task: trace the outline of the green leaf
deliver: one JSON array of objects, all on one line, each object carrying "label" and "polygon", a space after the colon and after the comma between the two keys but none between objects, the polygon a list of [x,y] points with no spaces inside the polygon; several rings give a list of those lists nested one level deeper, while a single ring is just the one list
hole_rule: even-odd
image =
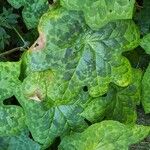
[{"label": "green leaf", "polygon": [[139,25],[140,26],[141,34],[144,35],[150,32],[150,12],[149,14],[150,6],[150,1],[148,0],[143,0],[143,4],[141,9],[137,15],[136,14],[135,19]]},{"label": "green leaf", "polygon": [[148,34],[147,35],[142,38],[144,39],[142,39],[140,44],[142,48],[146,51],[147,54],[150,54],[150,33]]},{"label": "green leaf", "polygon": [[137,107],[135,106],[140,104],[141,96],[141,90],[142,72],[139,70],[133,70],[133,75],[131,84],[125,88],[117,87],[117,89],[115,97],[113,101],[113,106],[110,108],[113,108],[113,111],[111,112],[108,111],[107,113],[107,117],[106,118],[119,121],[127,124],[131,123],[135,123],[137,118],[136,108]]},{"label": "green leaf", "polygon": [[31,0],[33,1],[29,0],[7,0],[13,7],[19,9],[17,8],[24,7],[22,13],[23,18],[25,23],[28,28],[29,29],[37,27],[39,20],[42,14],[44,14],[44,12],[46,12],[49,6],[48,1],[46,0]]},{"label": "green leaf", "polygon": [[0,76],[0,136],[3,135],[3,136],[8,135],[12,135],[16,134],[21,131],[25,127],[24,114],[23,110],[21,107],[17,106],[7,105],[6,107],[3,103],[3,100],[7,99],[11,97],[15,94],[15,91],[20,84],[19,78],[20,72],[20,62],[0,62],[0,71],[1,69]]},{"label": "green leaf", "polygon": [[9,40],[10,36],[8,34],[5,29],[12,29],[12,28],[17,22],[17,18],[19,17],[18,15],[13,13],[13,9],[11,8],[9,9],[3,8],[3,11],[0,15],[0,53],[2,49],[3,50],[4,50],[6,43],[7,45],[9,44]]},{"label": "green leaf", "polygon": [[[150,63],[144,75],[142,83],[142,104],[144,108],[145,112],[146,113],[150,113],[150,97],[149,93],[150,87],[149,82],[150,84]],[[142,48],[146,51],[147,54],[150,54],[150,33],[148,34],[147,35],[142,38],[144,39],[142,39],[140,44]]]},{"label": "green leaf", "polygon": [[133,12],[135,0],[113,0],[109,1],[105,0],[81,0],[83,1],[77,0],[60,0],[60,2],[62,6],[68,8],[66,9],[82,11],[85,17],[86,23],[93,29],[98,29],[110,22],[115,20],[126,19],[132,19]]},{"label": "green leaf", "polygon": [[121,20],[110,23],[105,26],[97,31],[93,31],[86,25],[82,16],[79,12],[73,11],[69,11],[62,8],[58,8],[58,9],[50,11],[44,15],[41,19],[39,26],[39,30],[40,36],[39,38],[26,54],[25,62],[26,62],[28,72],[37,71],[41,71],[51,69],[55,77],[56,81],[51,92],[52,96],[56,99],[68,99],[68,101],[78,94],[81,89],[87,85],[89,94],[93,97],[97,97],[102,95],[107,92],[108,86],[110,82],[112,82],[119,86],[126,87],[131,81],[131,67],[129,62],[126,58],[122,56],[122,52],[133,49],[138,45],[139,41],[139,32],[135,24],[130,20]]},{"label": "green leaf", "polygon": [[40,150],[41,148],[41,146],[37,143],[29,138],[28,135],[26,135],[22,133],[21,134],[14,136],[10,136],[0,137],[0,150]]},{"label": "green leaf", "polygon": [[127,126],[118,122],[114,121],[103,121],[103,122],[95,124],[91,126],[83,132],[81,133],[76,133],[69,136],[64,137],[59,147],[59,150],[104,150],[104,149],[111,150],[127,150],[131,144],[137,143],[138,142],[145,138],[149,133],[150,131],[150,127],[143,126],[137,125],[131,126]]},{"label": "green leaf", "polygon": [[20,61],[18,62],[0,62],[0,72],[1,70],[0,75],[0,102],[1,102],[6,99],[9,98],[14,95],[15,88],[20,84],[19,78],[20,72],[20,66],[21,62]]},{"label": "green leaf", "polygon": [[133,78],[132,82],[129,86],[124,88],[118,87],[110,87],[107,94],[101,97],[96,99],[95,101],[91,101],[84,110],[81,114],[81,115],[87,119],[92,122],[96,122],[101,121],[104,117],[107,119],[111,119],[119,121],[127,124],[130,123],[135,123],[135,122],[137,118],[136,109],[136,105],[140,104],[141,92],[141,81],[142,75],[141,71],[137,70],[133,70]]},{"label": "green leaf", "polygon": [[17,134],[25,128],[25,120],[24,113],[22,108],[18,106],[14,106],[10,105],[11,106],[0,106],[0,136],[4,136],[15,135]]},{"label": "green leaf", "polygon": [[84,109],[84,105],[90,100],[88,93],[82,91],[81,94],[76,97],[76,99],[69,103],[65,105],[60,104],[60,102],[53,101],[52,97],[49,97],[49,92],[48,88],[49,84],[51,87],[51,82],[56,81],[53,79],[53,75],[51,71],[46,71],[44,72],[39,72],[31,73],[24,81],[21,87],[20,91],[17,91],[16,95],[18,99],[25,111],[26,117],[26,123],[35,141],[39,142],[41,144],[45,147],[49,146],[54,141],[56,137],[61,136],[71,131],[71,130],[76,131],[81,131],[85,128],[87,127],[87,123],[85,122],[83,117],[79,115],[83,110]]},{"label": "green leaf", "polygon": [[0,53],[2,49],[3,50],[5,48],[5,44],[9,44],[9,39],[10,37],[2,27],[0,27]]},{"label": "green leaf", "polygon": [[145,113],[150,113],[150,92],[149,94],[150,88],[150,65],[149,65],[143,77],[142,84],[142,104],[144,108]]},{"label": "green leaf", "polygon": [[93,123],[101,121],[105,117],[107,113],[112,113],[113,111],[114,103],[112,102],[117,100],[115,98],[116,94],[116,90],[114,88],[110,87],[107,93],[103,96],[99,97],[94,100],[90,101],[86,106],[84,110],[80,115],[84,117],[88,120]]},{"label": "green leaf", "polygon": [[17,22],[17,18],[20,17],[18,15],[13,13],[13,9],[11,8],[9,9],[3,8],[3,11],[0,15],[0,26],[3,27],[11,29],[13,25],[14,26]]}]

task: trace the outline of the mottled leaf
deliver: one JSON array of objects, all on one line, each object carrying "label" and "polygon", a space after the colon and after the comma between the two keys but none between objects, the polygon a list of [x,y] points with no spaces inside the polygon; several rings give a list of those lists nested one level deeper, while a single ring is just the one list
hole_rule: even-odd
[{"label": "mottled leaf", "polygon": [[149,65],[144,75],[142,82],[142,102],[145,112],[146,113],[150,113],[150,91],[149,93],[150,89],[150,65]]},{"label": "mottled leaf", "polygon": [[80,115],[84,117],[88,120],[93,123],[101,121],[106,116],[107,112],[108,114],[113,112],[114,103],[113,103],[116,99],[115,100],[116,96],[116,91],[115,89],[111,87],[105,95],[95,99],[96,100],[93,100],[87,104],[84,110]]},{"label": "mottled leaf", "polygon": [[0,62],[0,136],[10,135],[14,135],[21,131],[25,126],[24,113],[22,108],[18,106],[7,105],[7,106],[3,104],[3,100],[7,99],[14,95],[16,89],[20,84],[19,78],[20,72],[20,62]]},{"label": "mottled leaf", "polygon": [[142,48],[146,51],[147,54],[150,54],[150,33],[148,34],[147,35],[142,38],[144,39],[142,39],[140,44]]},{"label": "mottled leaf", "polygon": [[119,121],[127,124],[128,123],[135,123],[137,118],[136,108],[137,107],[135,106],[140,104],[141,96],[141,90],[142,72],[139,70],[133,70],[133,79],[131,84],[125,88],[117,87],[116,92],[115,98],[113,100],[113,106],[110,107],[114,109],[112,110],[114,111],[110,112],[108,110],[107,114],[107,118]]},{"label": "mottled leaf", "polygon": [[0,150],[40,150],[41,148],[41,146],[37,143],[29,138],[28,135],[27,135],[23,133],[20,134],[15,136],[8,136],[0,137]]},{"label": "mottled leaf", "polygon": [[140,8],[139,13],[136,13],[135,19],[140,27],[141,33],[143,35],[144,35],[150,32],[150,12],[149,14],[150,6],[150,1],[148,0],[143,0],[143,4]]},{"label": "mottled leaf", "polygon": [[[150,63],[144,75],[142,83],[142,102],[145,112],[146,113],[150,113],[150,93],[149,95],[150,87],[150,83],[149,85],[150,81]],[[142,38],[144,39],[142,39],[140,44],[142,48],[146,51],[147,54],[150,54],[150,34],[147,34],[147,35]]]},{"label": "mottled leaf", "polygon": [[112,1],[104,0],[66,0],[60,0],[62,6],[68,8],[66,9],[82,11],[85,17],[86,23],[93,29],[98,29],[110,22],[119,19],[130,19],[132,18],[134,6],[135,0],[110,0]]},{"label": "mottled leaf", "polygon": [[49,0],[7,0],[13,7],[19,9],[17,8],[23,7],[22,15],[25,23],[28,28],[29,29],[37,27],[39,20],[43,13],[47,11],[49,6],[48,1]]},{"label": "mottled leaf", "polygon": [[26,122],[29,129],[33,136],[34,140],[40,143],[45,147],[46,147],[51,144],[55,139],[57,137],[67,133],[72,130],[75,131],[81,131],[85,128],[87,127],[87,123],[85,122],[83,117],[79,115],[83,111],[84,107],[91,99],[87,92],[82,91],[81,94],[76,97],[76,100],[71,100],[73,101],[65,105],[60,104],[56,101],[52,101],[54,100],[49,96],[48,86],[52,84],[50,83],[56,80],[53,79],[53,75],[50,71],[46,71],[44,72],[39,72],[31,73],[24,81],[20,90],[16,94],[19,101],[23,107],[25,111],[26,117]]},{"label": "mottled leaf", "polygon": [[14,95],[14,91],[18,84],[19,85],[20,83],[19,79],[20,71],[20,63],[22,62],[0,62],[0,103],[3,100],[8,98]]},{"label": "mottled leaf", "polygon": [[25,128],[25,120],[24,113],[22,108],[18,106],[13,106],[9,105],[11,106],[0,106],[0,136],[15,135],[17,134]]},{"label": "mottled leaf", "polygon": [[118,87],[111,87],[106,95],[103,96],[94,101],[91,101],[84,110],[81,114],[81,115],[87,119],[92,122],[96,122],[101,121],[104,117],[107,119],[111,119],[119,121],[125,123],[135,123],[135,122],[137,118],[136,109],[136,105],[140,104],[141,94],[141,79],[142,75],[141,71],[137,70],[133,70],[133,78],[132,83],[128,86],[124,88]]},{"label": "mottled leaf", "polygon": [[39,38],[26,54],[26,64],[29,72],[34,71],[41,71],[51,69],[55,77],[56,81],[51,90],[51,98],[58,100],[65,99],[69,101],[80,92],[82,88],[86,86],[90,95],[93,97],[97,97],[107,92],[108,86],[111,81],[119,86],[125,87],[130,83],[131,79],[131,69],[129,61],[120,54],[123,52],[132,49],[138,45],[139,41],[139,32],[135,24],[130,20],[121,20],[109,23],[104,27],[96,31],[91,30],[88,26],[86,26],[81,14],[75,11],[69,11],[62,8],[55,9],[57,10],[50,11],[43,16],[40,22],[39,27],[40,36]]},{"label": "mottled leaf", "polygon": [[137,143],[138,142],[145,138],[149,133],[150,131],[150,127],[137,125],[131,126],[127,126],[118,122],[114,121],[103,121],[103,122],[95,124],[94,124],[84,131],[85,132],[80,133],[76,133],[69,136],[64,137],[59,147],[59,150],[105,150],[103,149],[112,150],[127,150],[131,144]]}]

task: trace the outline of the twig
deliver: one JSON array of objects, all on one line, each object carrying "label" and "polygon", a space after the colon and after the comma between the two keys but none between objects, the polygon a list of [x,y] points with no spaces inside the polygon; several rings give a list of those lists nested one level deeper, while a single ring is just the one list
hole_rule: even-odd
[{"label": "twig", "polygon": [[144,7],[140,5],[139,5],[137,1],[136,4],[137,9],[142,9]]},{"label": "twig", "polygon": [[21,49],[23,48],[21,47],[17,47],[15,48],[14,48],[5,52],[1,53],[0,56],[1,57],[5,55],[8,55]]}]

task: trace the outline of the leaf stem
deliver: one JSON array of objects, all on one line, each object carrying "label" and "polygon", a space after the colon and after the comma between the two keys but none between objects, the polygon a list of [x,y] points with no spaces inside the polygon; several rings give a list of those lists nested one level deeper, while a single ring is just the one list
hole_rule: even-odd
[{"label": "leaf stem", "polygon": [[26,43],[22,36],[20,34],[15,27],[12,27],[17,34],[20,38],[24,44]]},{"label": "leaf stem", "polygon": [[7,55],[17,51],[21,49],[23,47],[17,47],[15,48],[14,48],[5,52],[1,53],[0,56],[1,57],[5,55]]}]

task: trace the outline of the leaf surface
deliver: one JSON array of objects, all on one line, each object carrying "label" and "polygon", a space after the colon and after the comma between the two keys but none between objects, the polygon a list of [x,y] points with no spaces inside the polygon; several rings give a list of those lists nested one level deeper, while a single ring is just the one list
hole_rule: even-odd
[{"label": "leaf surface", "polygon": [[137,143],[138,142],[146,137],[149,133],[150,129],[149,127],[136,125],[132,126],[127,126],[118,122],[114,121],[111,121],[107,120],[109,121],[105,121],[98,123],[94,124],[84,131],[85,132],[80,133],[76,133],[69,136],[64,137],[59,147],[59,150],[105,150],[103,149],[112,150],[127,150],[131,144]]},{"label": "leaf surface", "polygon": [[60,0],[60,2],[62,6],[68,8],[66,9],[82,11],[84,15],[86,22],[92,29],[98,29],[110,22],[115,20],[122,19],[132,19],[133,12],[135,0],[110,0],[112,1],[104,0],[81,0],[83,1],[77,0]]},{"label": "leaf surface", "polygon": [[8,136],[0,137],[0,150],[40,150],[41,148],[41,146],[37,143],[29,138],[28,135],[27,135],[23,133],[20,134],[15,136],[10,136],[12,137]]},{"label": "leaf surface", "polygon": [[[75,11],[69,11],[63,8],[61,8],[53,11],[50,11],[43,16],[40,22],[39,27],[40,36],[39,38],[26,54],[26,64],[29,72],[36,71],[41,71],[51,69],[55,77],[57,84],[53,86],[51,93],[55,93],[55,99],[68,99],[68,101],[78,94],[81,89],[86,86],[88,89],[89,94],[93,97],[97,97],[107,92],[109,83],[112,82],[119,86],[126,87],[131,81],[131,68],[130,64],[126,58],[122,56],[122,52],[133,49],[138,45],[139,41],[139,32],[135,24],[130,20],[121,20],[109,23],[104,27],[96,31],[91,30],[85,23],[80,13]],[[65,22],[68,21],[68,24]]]},{"label": "leaf surface", "polygon": [[150,87],[150,65],[149,65],[143,77],[142,84],[142,102],[145,112],[146,113],[150,113],[150,93],[149,95]]},{"label": "leaf surface", "polygon": [[142,48],[146,51],[147,54],[150,54],[150,33],[148,34],[147,35],[142,38],[144,39],[142,39],[140,44]]},{"label": "leaf surface", "polygon": [[87,119],[92,122],[96,122],[100,121],[104,118],[116,120],[126,124],[131,123],[135,123],[137,118],[136,109],[136,105],[138,105],[140,104],[141,94],[141,81],[142,75],[141,71],[137,70],[133,70],[133,78],[132,83],[128,86],[124,88],[118,87],[110,87],[107,94],[101,97],[100,97],[94,101],[91,101],[84,110],[81,114],[81,115]]},{"label": "leaf surface", "polygon": [[35,72],[30,74],[24,81],[21,87],[20,91],[17,91],[16,95],[18,99],[25,111],[26,117],[26,123],[35,141],[39,142],[41,144],[45,147],[49,146],[54,141],[56,137],[61,136],[63,136],[63,134],[66,134],[71,131],[81,131],[85,128],[87,127],[87,123],[85,122],[83,117],[79,115],[83,111],[84,107],[91,99],[89,95],[83,91],[82,91],[80,95],[77,96],[75,100],[64,105],[62,103],[54,101],[51,97],[49,97],[48,85],[50,85],[53,80],[52,74],[51,71],[47,71],[43,72]]},{"label": "leaf surface", "polygon": [[22,13],[23,18],[25,23],[28,28],[29,29],[37,27],[38,23],[39,20],[43,13],[47,11],[49,6],[48,1],[46,0],[7,0],[13,7],[17,9],[21,7],[24,7]]},{"label": "leaf surface", "polygon": [[20,62],[0,62],[0,101],[0,136],[7,135],[14,135],[23,130],[25,126],[24,115],[23,109],[19,106],[8,105],[4,105],[3,102],[4,100],[9,98],[13,96],[15,94],[15,90],[19,87],[20,83],[19,77],[20,73]]},{"label": "leaf surface", "polygon": [[8,98],[14,95],[15,88],[20,84],[19,78],[20,72],[20,63],[22,62],[0,62],[0,101],[4,101],[3,100]]},{"label": "leaf surface", "polygon": [[135,19],[139,25],[140,26],[141,34],[144,35],[145,35],[150,32],[150,12],[149,14],[150,6],[150,1],[148,0],[143,0],[143,4],[141,8],[140,9],[139,13],[136,14]]}]

